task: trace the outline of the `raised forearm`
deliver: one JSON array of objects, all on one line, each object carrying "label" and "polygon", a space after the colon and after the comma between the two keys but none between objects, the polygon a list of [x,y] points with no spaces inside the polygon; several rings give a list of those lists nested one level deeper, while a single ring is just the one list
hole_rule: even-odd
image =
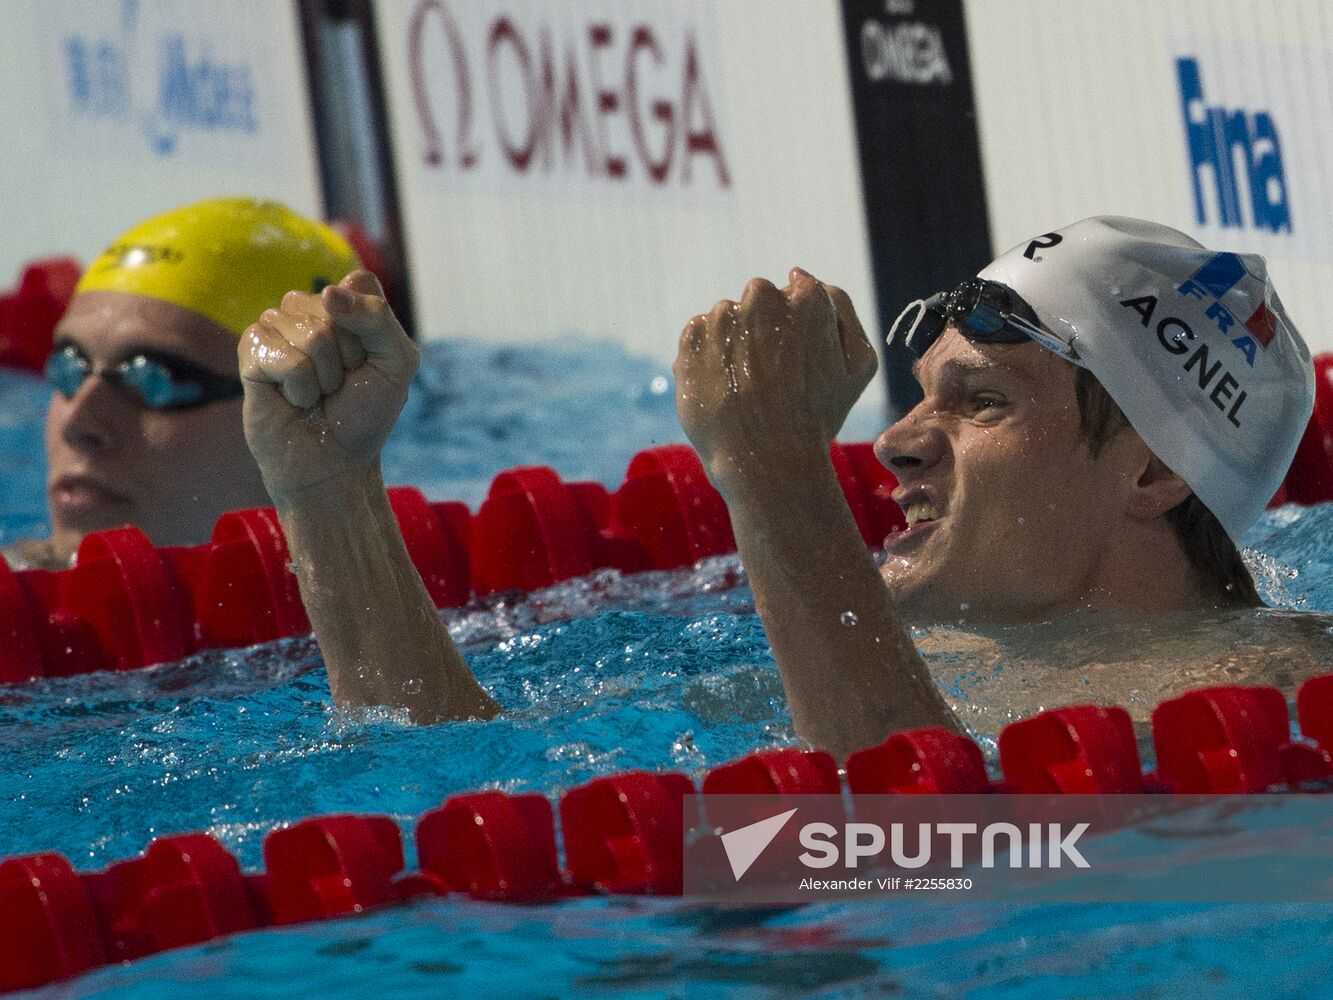
[{"label": "raised forearm", "polygon": [[342,707],[384,706],[407,709],[412,721],[422,723],[496,715],[499,707],[479,685],[449,636],[404,547],[377,468],[321,485],[317,494],[285,503],[278,510],[296,570],[305,606],[325,660],[335,703]]},{"label": "raised forearm", "polygon": [[957,724],[932,681],[859,534],[826,453],[813,448],[784,472],[768,466],[755,476],[731,469],[727,500],[737,543],[787,694],[797,731],[813,744],[839,754],[881,741],[889,732],[907,728]]}]

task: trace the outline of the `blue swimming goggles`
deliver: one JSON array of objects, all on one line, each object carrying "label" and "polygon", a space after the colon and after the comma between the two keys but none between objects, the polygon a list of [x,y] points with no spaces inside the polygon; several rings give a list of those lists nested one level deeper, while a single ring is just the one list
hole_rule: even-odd
[{"label": "blue swimming goggles", "polygon": [[888,339],[891,345],[900,344],[916,358],[920,359],[951,324],[964,336],[977,343],[1014,344],[1035,340],[1072,363],[1085,367],[1074,347],[1074,338],[1065,339],[1043,327],[1035,312],[1023,299],[1002,283],[973,277],[950,292],[944,292],[910,303],[893,323]]},{"label": "blue swimming goggles", "polygon": [[125,392],[143,407],[156,411],[193,409],[218,401],[243,396],[241,380],[218,375],[183,359],[165,354],[143,351],[99,371],[76,345],[68,343],[56,347],[45,363],[44,375],[55,389],[67,398],[72,398],[89,376],[98,375]]}]

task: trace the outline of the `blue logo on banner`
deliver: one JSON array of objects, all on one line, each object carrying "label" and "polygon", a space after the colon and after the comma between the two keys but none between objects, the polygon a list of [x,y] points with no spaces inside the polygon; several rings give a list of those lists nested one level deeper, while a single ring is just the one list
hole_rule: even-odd
[{"label": "blue logo on banner", "polygon": [[[105,37],[65,36],[63,46],[66,84],[71,107],[77,115],[94,119],[124,122],[141,121],[152,150],[159,155],[170,156],[176,151],[181,135],[190,132],[227,132],[252,135],[259,131],[255,110],[255,74],[246,62],[225,63],[214,59],[206,42],[197,45],[195,55],[182,33],[165,33],[157,39],[156,94],[152,107],[138,109],[130,73],[131,42]],[[128,18],[127,35],[133,30],[132,18]]]},{"label": "blue logo on banner", "polygon": [[[1226,227],[1244,227],[1244,207],[1248,207],[1252,226],[1276,232],[1290,232],[1292,228],[1287,186],[1278,132],[1269,111],[1249,112],[1206,106],[1198,61],[1194,58],[1179,58],[1176,62],[1185,131],[1190,155],[1196,219],[1200,225],[1216,224]],[[1206,194],[1211,192],[1215,218],[1209,216]]]}]

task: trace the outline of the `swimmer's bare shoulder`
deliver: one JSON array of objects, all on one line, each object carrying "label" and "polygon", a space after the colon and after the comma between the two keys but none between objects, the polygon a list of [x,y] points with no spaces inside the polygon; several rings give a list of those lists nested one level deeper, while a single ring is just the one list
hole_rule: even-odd
[{"label": "swimmer's bare shoulder", "polygon": [[1247,609],[1203,615],[1189,634],[1178,635],[1168,627],[1152,637],[1152,644],[1144,659],[1149,666],[1159,668],[1166,681],[1183,691],[1191,687],[1219,684],[1267,685],[1292,694],[1307,678],[1333,670],[1333,617],[1321,613]]},{"label": "swimmer's bare shoulder", "polygon": [[1006,723],[1060,705],[1083,704],[1119,705],[1137,721],[1147,720],[1158,703],[1194,689],[1221,685],[1272,686],[1291,697],[1306,679],[1333,670],[1333,615],[1262,608],[1152,616],[1074,615],[1053,622],[1031,625],[991,627],[937,627],[918,631],[915,638],[934,677],[965,724],[975,731],[993,731]]},{"label": "swimmer's bare shoulder", "polygon": [[41,540],[21,539],[10,546],[0,549],[0,553],[11,570],[26,570],[31,569],[60,570],[68,568],[70,564],[59,558],[51,540]]}]

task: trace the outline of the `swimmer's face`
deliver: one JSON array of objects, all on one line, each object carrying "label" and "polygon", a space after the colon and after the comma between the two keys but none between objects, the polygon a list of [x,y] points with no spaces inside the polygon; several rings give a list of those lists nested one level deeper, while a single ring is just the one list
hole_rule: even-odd
[{"label": "swimmer's face", "polygon": [[1098,587],[1105,578],[1109,548],[1115,545],[1129,489],[1138,476],[1134,463],[1144,452],[1120,447],[1119,438],[1138,440],[1131,431],[1118,436],[1094,459],[1080,437],[1074,366],[1036,344],[977,345],[950,328],[927,352],[915,369],[926,398],[904,418],[884,431],[875,444],[878,457],[900,480],[894,497],[908,513],[909,529],[889,537],[882,576],[910,621],[972,620],[1021,621],[1096,603]]},{"label": "swimmer's face", "polygon": [[[70,399],[54,392],[47,413],[48,498],[56,557],[67,560],[86,533],[129,524],[141,526],[156,545],[198,544],[207,540],[216,517],[227,510],[268,504],[258,472],[244,441],[240,399],[221,400],[195,409],[156,411],[143,407],[130,392],[102,377],[88,377]],[[56,341],[75,345],[100,372],[141,351],[177,358],[221,376],[237,377],[236,337],[198,313],[161,300],[115,291],[90,291],[77,294],[56,330]]]}]

